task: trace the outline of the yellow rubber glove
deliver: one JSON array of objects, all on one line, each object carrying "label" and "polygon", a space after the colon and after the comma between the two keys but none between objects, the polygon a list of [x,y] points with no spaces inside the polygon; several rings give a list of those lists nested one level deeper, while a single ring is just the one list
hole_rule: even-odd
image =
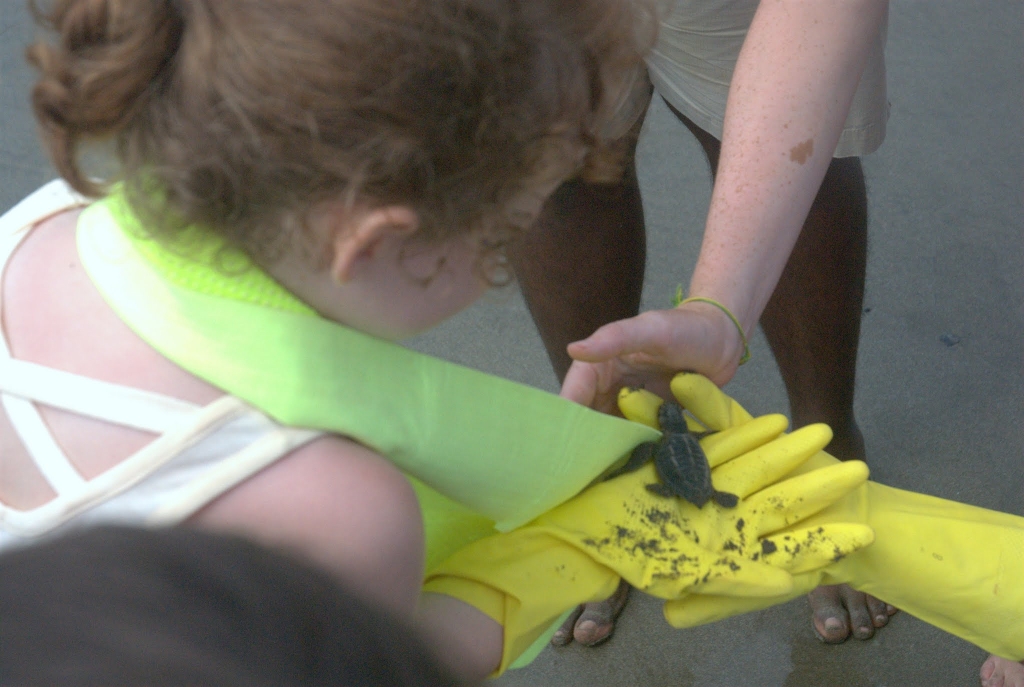
[{"label": "yellow rubber glove", "polygon": [[784,436],[785,417],[775,415],[758,418],[703,440],[710,461],[734,472],[729,490],[741,497],[737,507],[726,509],[712,502],[699,509],[686,501],[654,495],[645,486],[656,481],[653,464],[593,486],[518,530],[486,538],[461,550],[428,574],[423,590],[461,598],[501,623],[506,632],[501,671],[564,611],[580,603],[606,598],[616,589],[620,576],[641,590],[664,599],[675,599],[695,589],[722,595],[778,597],[792,589],[792,573],[817,568],[872,542],[870,528],[840,524],[788,531],[778,536],[762,537],[761,533],[799,523],[867,480],[864,464],[844,464],[776,484],[777,479],[819,451],[832,435],[823,425]]},{"label": "yellow rubber glove", "polygon": [[[1016,660],[1024,659],[1024,518],[868,482],[800,525],[860,521],[875,530],[875,544],[821,569],[794,576],[795,588],[775,599],[697,594],[666,604],[666,618],[675,627],[687,627],[770,606],[801,595],[821,584],[848,584],[1000,656]],[[739,426],[750,420],[749,414],[705,378],[692,374],[681,374],[672,381],[672,390],[682,405],[708,426],[715,429]],[[795,472],[835,465],[839,461],[822,451]]]}]

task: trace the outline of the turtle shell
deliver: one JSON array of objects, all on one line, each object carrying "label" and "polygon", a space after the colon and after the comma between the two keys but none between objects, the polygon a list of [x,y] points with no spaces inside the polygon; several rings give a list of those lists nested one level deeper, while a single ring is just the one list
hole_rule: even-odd
[{"label": "turtle shell", "polygon": [[712,482],[709,463],[697,436],[689,431],[685,422],[682,408],[678,403],[665,402],[659,409],[659,420],[664,435],[654,451],[654,462],[661,484],[649,485],[650,490],[661,495],[681,497],[701,508],[713,497],[722,507],[735,507],[739,500],[735,495],[715,490]]},{"label": "turtle shell", "polygon": [[695,436],[688,433],[667,433],[659,445],[654,457],[655,467],[664,489],[669,495],[681,497],[701,508],[714,494],[709,465],[706,457]]},{"label": "turtle shell", "polygon": [[714,490],[709,463],[696,435],[690,432],[686,424],[682,408],[678,403],[664,402],[659,409],[658,418],[663,434],[660,440],[639,445],[623,467],[609,475],[609,479],[637,469],[653,458],[660,482],[646,485],[649,491],[665,497],[680,497],[702,508],[712,498],[723,507],[734,507],[739,501],[735,495]]}]

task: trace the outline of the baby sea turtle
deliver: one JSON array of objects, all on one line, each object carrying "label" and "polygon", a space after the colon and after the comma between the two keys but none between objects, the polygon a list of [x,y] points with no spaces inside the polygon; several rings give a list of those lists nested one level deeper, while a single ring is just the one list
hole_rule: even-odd
[{"label": "baby sea turtle", "polygon": [[736,495],[715,490],[712,483],[708,460],[698,440],[707,433],[697,435],[689,431],[683,413],[683,409],[678,403],[666,401],[659,408],[658,419],[663,435],[660,440],[641,444],[635,448],[628,462],[611,476],[634,471],[653,458],[656,471],[662,483],[646,484],[648,490],[656,494],[668,497],[677,496],[685,499],[698,507],[703,507],[712,497],[720,506],[731,508],[737,505],[738,499]]}]

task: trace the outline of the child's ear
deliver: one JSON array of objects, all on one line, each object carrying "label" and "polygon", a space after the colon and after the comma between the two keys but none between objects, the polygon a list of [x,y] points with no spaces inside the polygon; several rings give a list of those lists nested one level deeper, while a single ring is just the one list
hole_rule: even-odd
[{"label": "child's ear", "polygon": [[386,206],[358,214],[338,227],[334,233],[331,245],[333,253],[329,268],[332,279],[338,283],[344,283],[350,280],[361,264],[373,259],[382,245],[390,241],[402,240],[416,231],[419,227],[418,215],[412,209],[402,206]]}]

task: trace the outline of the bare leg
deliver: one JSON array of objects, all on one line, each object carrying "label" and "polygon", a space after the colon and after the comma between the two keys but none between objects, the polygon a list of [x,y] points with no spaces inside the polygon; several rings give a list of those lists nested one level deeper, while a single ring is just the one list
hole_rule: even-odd
[{"label": "bare leg", "polygon": [[1024,662],[1017,662],[991,655],[982,666],[980,674],[982,687],[1024,687]]},{"label": "bare leg", "polygon": [[[630,139],[627,167],[621,184],[589,184],[580,180],[567,181],[549,200],[534,230],[520,239],[509,254],[525,298],[558,378],[562,380],[571,363],[566,347],[570,343],[587,337],[604,324],[636,315],[639,310],[646,256],[643,212],[633,159],[639,124]],[[579,607],[553,638],[553,643],[563,645],[575,640],[588,646],[600,643],[612,635],[615,619],[624,607],[629,587],[622,582],[618,591],[608,600]]]},{"label": "bare leg", "polygon": [[646,255],[643,212],[631,150],[630,161],[621,184],[590,184],[576,178],[562,185],[548,201],[535,227],[517,241],[510,251],[510,258],[518,281],[558,378],[563,378],[572,361],[566,350],[567,344],[587,337],[604,324],[636,315],[639,309]]},{"label": "bare leg", "polygon": [[835,436],[827,449],[842,460],[864,459],[864,443],[853,414],[855,371],[864,287],[867,238],[866,188],[859,158],[834,159],[828,170],[788,263],[760,321],[786,385],[794,427],[822,421],[831,426]]},{"label": "bare leg", "polygon": [[[867,240],[867,209],[866,190],[861,165],[858,158],[833,159],[783,274],[759,322],[772,349],[788,393],[794,428],[821,421],[831,425],[835,436],[827,449],[841,460],[865,459],[864,443],[854,417],[853,406],[856,360],[864,289]],[[879,600],[842,585],[819,587],[808,596],[815,630],[824,642],[843,642],[851,633],[862,640],[873,636],[875,628],[884,626],[896,609]],[[702,144],[714,176],[718,162],[720,142],[670,106],[675,114]]]}]

